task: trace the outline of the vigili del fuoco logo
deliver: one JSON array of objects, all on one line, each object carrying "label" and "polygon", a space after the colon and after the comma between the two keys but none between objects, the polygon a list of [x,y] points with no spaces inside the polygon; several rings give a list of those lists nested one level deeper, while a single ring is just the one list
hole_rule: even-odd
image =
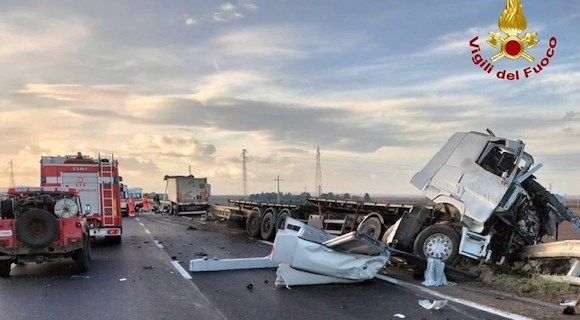
[{"label": "vigili del fuoco logo", "polygon": [[[537,39],[537,32],[526,32],[527,26],[527,21],[523,10],[523,6],[520,0],[506,0],[506,5],[498,20],[498,26],[502,33],[496,32],[489,32],[489,39],[486,40],[487,44],[497,50],[497,53],[490,57],[489,60],[482,57],[480,52],[481,48],[477,42],[480,37],[476,36],[468,42],[471,48],[473,63],[487,73],[490,74],[494,73],[498,79],[517,80],[529,78],[536,74],[538,74],[548,66],[551,58],[554,56],[557,42],[556,38],[552,36],[549,40],[547,49],[543,58],[537,62],[533,55],[526,50],[533,48],[541,41]],[[494,63],[500,59],[515,60],[522,58],[527,60],[531,65],[522,69],[511,70],[503,69],[494,71]]]}]

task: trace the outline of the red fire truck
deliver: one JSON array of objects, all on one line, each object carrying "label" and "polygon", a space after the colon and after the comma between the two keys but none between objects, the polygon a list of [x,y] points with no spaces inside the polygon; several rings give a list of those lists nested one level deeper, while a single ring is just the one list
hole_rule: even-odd
[{"label": "red fire truck", "polygon": [[118,163],[111,154],[111,158],[103,158],[99,155],[97,159],[82,155],[79,151],[78,155],[56,156],[41,156],[41,187],[68,187],[77,189],[83,205],[90,205],[90,212],[86,217],[90,228],[90,237],[105,237],[113,243],[121,243],[122,219],[119,195],[121,178],[118,172]]}]

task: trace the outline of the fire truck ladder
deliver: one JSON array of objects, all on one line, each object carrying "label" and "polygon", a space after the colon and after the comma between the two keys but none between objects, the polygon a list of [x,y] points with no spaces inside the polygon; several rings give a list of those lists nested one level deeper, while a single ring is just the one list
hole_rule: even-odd
[{"label": "fire truck ladder", "polygon": [[102,222],[103,226],[109,226],[114,225],[114,221],[113,217],[116,216],[115,211],[116,209],[114,205],[114,194],[113,190],[114,174],[113,167],[114,169],[114,158],[111,154],[111,161],[102,161],[100,153],[98,157],[100,175],[99,179],[103,182],[100,184],[101,194],[101,205],[103,212],[104,218]]}]

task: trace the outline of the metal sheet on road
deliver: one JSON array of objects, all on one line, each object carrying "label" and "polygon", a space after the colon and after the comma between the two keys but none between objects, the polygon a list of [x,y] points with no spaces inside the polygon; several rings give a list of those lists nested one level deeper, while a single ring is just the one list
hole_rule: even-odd
[{"label": "metal sheet on road", "polygon": [[87,274],[78,274],[72,262],[16,266],[13,270],[10,278],[0,280],[0,301],[1,319],[45,319],[49,320],[72,319],[173,319],[224,319],[217,310],[197,292],[193,283],[183,278],[174,267],[166,253],[158,248],[151,237],[132,219],[125,217],[123,242],[120,246],[105,244],[101,241],[93,242],[91,268]]}]

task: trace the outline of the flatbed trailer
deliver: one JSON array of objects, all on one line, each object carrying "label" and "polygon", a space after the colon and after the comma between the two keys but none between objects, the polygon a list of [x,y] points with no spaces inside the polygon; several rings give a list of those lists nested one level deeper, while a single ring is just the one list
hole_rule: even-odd
[{"label": "flatbed trailer", "polygon": [[395,223],[399,218],[417,208],[415,205],[383,202],[365,202],[346,200],[334,200],[310,197],[303,204],[297,205],[281,203],[263,202],[229,199],[230,207],[220,206],[213,208],[217,216],[228,219],[245,221],[246,231],[250,237],[260,237],[267,240],[272,238],[278,229],[283,228],[286,217],[291,217],[319,227],[329,233],[339,235],[357,229],[361,232],[380,239],[387,228]]}]

